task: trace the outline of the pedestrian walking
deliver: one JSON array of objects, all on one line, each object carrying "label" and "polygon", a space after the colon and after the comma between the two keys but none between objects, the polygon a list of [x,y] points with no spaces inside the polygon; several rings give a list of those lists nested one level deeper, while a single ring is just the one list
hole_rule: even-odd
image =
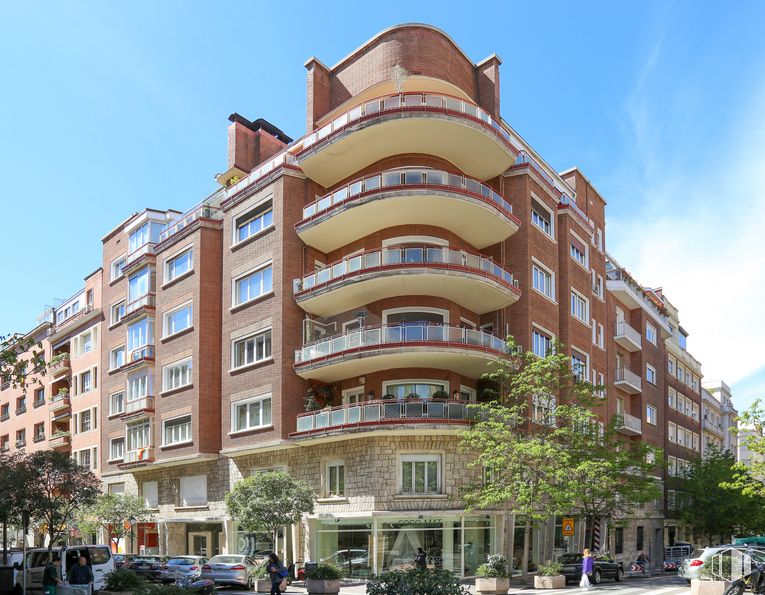
[{"label": "pedestrian walking", "polygon": [[270,577],[271,587],[269,594],[272,595],[279,595],[282,591],[286,590],[286,578],[289,573],[287,569],[279,559],[275,552],[271,552],[268,557],[267,568]]},{"label": "pedestrian walking", "polygon": [[52,560],[48,562],[45,568],[42,580],[44,595],[56,595],[56,586],[62,584],[60,573],[61,559],[56,555]]},{"label": "pedestrian walking", "polygon": [[590,591],[592,586],[589,580],[589,574],[591,574],[593,570],[593,560],[592,555],[589,549],[585,548],[583,551],[582,566],[582,576],[580,582],[580,588]]},{"label": "pedestrian walking", "polygon": [[427,559],[426,555],[424,551],[421,547],[417,547],[418,550],[414,560],[414,565],[417,570],[427,570]]},{"label": "pedestrian walking", "polygon": [[92,569],[87,560],[84,556],[80,556],[78,560],[78,564],[71,568],[68,573],[68,582],[73,585],[93,585],[94,577]]}]

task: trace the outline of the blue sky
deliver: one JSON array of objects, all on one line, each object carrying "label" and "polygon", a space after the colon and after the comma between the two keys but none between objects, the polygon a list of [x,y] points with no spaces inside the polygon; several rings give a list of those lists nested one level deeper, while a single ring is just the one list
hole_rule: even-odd
[{"label": "blue sky", "polygon": [[45,304],[76,292],[84,276],[100,265],[100,238],[128,215],[147,206],[186,209],[215,188],[213,176],[226,168],[226,116],[235,111],[249,118],[265,117],[296,138],[305,127],[305,59],[312,55],[331,65],[380,30],[399,22],[426,22],[446,30],[474,61],[496,52],[502,57],[502,115],[559,171],[577,164],[609,201],[607,239],[611,252],[645,284],[664,287],[691,334],[688,348],[703,361],[707,378],[723,377],[733,384],[739,407],[765,392],[765,359],[761,350],[765,324],[760,308],[765,289],[765,270],[761,258],[765,220],[765,2],[657,2],[387,2],[380,4],[337,2],[247,2],[0,2],[0,246],[1,252],[0,333],[28,329]]}]

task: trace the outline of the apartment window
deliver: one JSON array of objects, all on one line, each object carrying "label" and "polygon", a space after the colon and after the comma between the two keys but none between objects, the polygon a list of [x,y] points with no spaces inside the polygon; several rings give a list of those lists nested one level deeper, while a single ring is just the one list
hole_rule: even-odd
[{"label": "apartment window", "polygon": [[547,335],[536,330],[532,330],[532,352],[539,357],[546,357],[552,350],[552,339]]},{"label": "apartment window", "polygon": [[668,356],[668,364],[667,369],[669,374],[674,376],[675,372],[675,363],[674,359],[670,356],[669,358]]},{"label": "apartment window", "polygon": [[191,416],[187,415],[179,418],[163,421],[164,428],[163,433],[163,446],[185,443],[192,440]]},{"label": "apartment window", "polygon": [[208,501],[207,496],[207,475],[200,475],[198,476],[184,477],[180,478],[180,504],[185,507],[192,506],[202,506],[206,505]]},{"label": "apartment window", "polygon": [[89,431],[93,429],[91,421],[92,420],[91,411],[86,409],[80,412],[78,417],[79,421],[78,428],[78,432],[81,433]]},{"label": "apartment window", "polygon": [[433,455],[415,454],[415,455],[401,455],[401,493],[406,494],[418,495],[437,494],[441,492],[441,455]]},{"label": "apartment window", "polygon": [[270,426],[272,422],[271,395],[270,394],[243,401],[232,403],[232,432],[254,429]]},{"label": "apartment window", "polygon": [[113,281],[117,279],[123,275],[123,269],[125,265],[126,261],[126,257],[124,255],[114,260],[111,264],[111,280]]},{"label": "apartment window", "polygon": [[127,440],[127,447],[128,451],[133,451],[142,448],[148,448],[151,444],[151,440],[150,425],[148,421],[143,423],[128,425],[126,434]]},{"label": "apartment window", "polygon": [[646,368],[646,380],[651,384],[655,386],[657,381],[656,376],[656,371],[654,367],[647,363]]},{"label": "apartment window", "polygon": [[656,407],[647,404],[646,409],[646,422],[652,425],[657,425],[657,412]]},{"label": "apartment window", "polygon": [[571,292],[571,315],[575,318],[588,325],[589,317],[589,302],[577,292],[573,290]]},{"label": "apartment window", "polygon": [[149,318],[144,318],[129,325],[128,324],[127,339],[127,349],[130,353],[131,361],[142,356],[140,352],[135,354],[134,352],[153,342],[153,321]]},{"label": "apartment window", "polygon": [[587,355],[574,351],[571,356],[572,367],[573,373],[577,380],[580,382],[586,381],[589,376],[588,369],[588,359]]},{"label": "apartment window", "polygon": [[477,390],[472,388],[461,385],[460,388],[460,399],[464,401],[470,401],[475,402],[477,398]]},{"label": "apartment window", "polygon": [[615,527],[614,534],[615,532],[614,538],[615,546],[615,550],[614,552],[616,555],[623,554],[624,542],[624,527]]},{"label": "apartment window", "polygon": [[246,275],[234,281],[234,305],[240,305],[255,299],[272,291],[273,284],[272,273],[272,267],[270,264],[262,268]]},{"label": "apartment window", "polygon": [[78,335],[72,339],[71,344],[72,357],[78,357],[95,350],[98,345],[98,331],[96,327],[89,330]]},{"label": "apartment window", "polygon": [[676,365],[676,378],[681,381],[683,380],[684,375],[684,371],[682,366],[678,363]]},{"label": "apartment window", "polygon": [[412,398],[429,399],[440,393],[448,391],[448,383],[444,382],[416,382],[418,381],[402,382],[385,382],[383,385],[383,394],[399,399]]},{"label": "apartment window", "polygon": [[148,373],[142,372],[128,377],[127,386],[127,401],[132,402],[147,397],[149,393],[149,378]]},{"label": "apartment window", "polygon": [[667,460],[668,475],[671,477],[675,477],[678,472],[677,459],[673,456],[669,456]]},{"label": "apartment window", "polygon": [[21,429],[16,431],[16,439],[17,445],[18,445],[22,446],[26,444],[26,433],[25,429]]},{"label": "apartment window", "polygon": [[546,234],[551,237],[554,235],[553,230],[552,215],[549,210],[548,210],[535,200],[532,200],[532,206],[531,219],[532,223]]},{"label": "apartment window", "polygon": [[190,357],[185,360],[163,367],[163,390],[168,391],[190,385],[192,382],[192,361]]},{"label": "apartment window", "polygon": [[636,526],[636,551],[641,552],[644,548],[644,526]]},{"label": "apartment window", "polygon": [[677,443],[678,439],[678,429],[676,424],[672,422],[668,422],[668,441],[672,443]]},{"label": "apartment window", "polygon": [[35,442],[38,442],[45,439],[45,425],[44,421],[34,425],[33,430],[33,438]]},{"label": "apartment window", "polygon": [[128,294],[128,302],[133,302],[148,294],[149,292],[149,284],[150,276],[149,267],[145,267],[129,277]]},{"label": "apartment window", "polygon": [[576,238],[572,238],[570,245],[570,256],[583,267],[588,268],[588,251],[585,243]]},{"label": "apartment window", "polygon": [[555,410],[556,406],[556,400],[553,395],[534,395],[532,398],[532,420],[540,425],[555,426],[556,424]]},{"label": "apartment window", "polygon": [[164,314],[163,318],[164,332],[164,336],[168,337],[191,327],[192,323],[192,303],[187,303],[179,307]]},{"label": "apartment window", "polygon": [[141,486],[141,491],[144,501],[144,506],[148,509],[154,509],[158,508],[158,481],[149,481],[147,482],[143,482]]},{"label": "apartment window", "polygon": [[655,327],[649,323],[646,323],[646,339],[654,345],[657,345],[657,331]]},{"label": "apartment window", "polygon": [[129,254],[144,246],[149,240],[149,223],[147,221],[129,234]]},{"label": "apartment window", "polygon": [[79,394],[83,394],[89,392],[95,388],[94,375],[92,371],[87,371],[80,374],[79,379]]},{"label": "apartment window", "polygon": [[110,495],[124,495],[125,491],[125,485],[123,482],[117,483],[109,484],[107,488]]},{"label": "apartment window", "polygon": [[246,338],[234,341],[233,344],[233,367],[234,369],[259,362],[270,358],[272,353],[271,334],[271,329]]},{"label": "apartment window", "polygon": [[109,455],[109,461],[119,461],[123,460],[124,456],[124,452],[125,442],[124,438],[120,437],[121,438],[115,438],[110,440]]},{"label": "apartment window", "polygon": [[344,486],[345,466],[343,461],[336,460],[327,462],[326,471],[327,484],[326,487],[326,492],[328,496],[344,496],[345,492]]},{"label": "apartment window", "polygon": [[34,391],[34,406],[36,407],[41,405],[45,403],[45,388],[39,388]]},{"label": "apartment window", "polygon": [[668,388],[668,404],[669,408],[674,409],[678,408],[677,407],[676,402],[677,395],[676,391],[672,388]]},{"label": "apartment window", "polygon": [[124,345],[123,345],[110,351],[110,370],[115,370],[125,365],[126,361],[126,349]]},{"label": "apartment window", "polygon": [[111,325],[115,325],[123,319],[125,315],[125,302],[124,300],[116,304],[111,307]]},{"label": "apartment window", "polygon": [[110,404],[109,415],[111,416],[120,414],[124,412],[125,400],[125,395],[124,391],[118,391],[120,392],[112,393],[109,397],[109,406]]},{"label": "apartment window", "polygon": [[16,414],[18,415],[24,413],[26,410],[26,398],[25,396],[21,396],[16,399]]},{"label": "apartment window", "polygon": [[552,273],[536,264],[532,265],[532,276],[533,288],[552,300],[555,300],[555,293]]},{"label": "apartment window", "polygon": [[236,219],[236,243],[241,242],[255,235],[261,231],[273,225],[273,214],[272,203],[271,200],[252,211]]},{"label": "apartment window", "polygon": [[4,420],[8,418],[9,416],[10,408],[10,404],[6,403],[7,404],[3,404],[0,408],[0,418]]},{"label": "apartment window", "polygon": [[603,233],[601,228],[597,228],[596,233],[598,250],[602,251],[603,249]]},{"label": "apartment window", "polygon": [[189,248],[189,249],[167,261],[165,268],[165,282],[168,282],[192,270],[193,268],[193,249]]},{"label": "apartment window", "polygon": [[86,469],[91,469],[91,454],[90,449],[83,449],[85,450],[75,451],[75,461],[82,467]]}]

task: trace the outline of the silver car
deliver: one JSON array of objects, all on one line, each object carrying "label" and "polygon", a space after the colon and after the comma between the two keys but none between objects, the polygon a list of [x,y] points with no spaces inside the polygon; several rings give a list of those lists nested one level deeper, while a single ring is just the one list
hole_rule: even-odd
[{"label": "silver car", "polygon": [[200,572],[203,565],[208,562],[207,558],[199,556],[176,556],[168,559],[161,569],[160,574],[160,580],[167,583],[174,582],[179,579],[183,578],[190,573]]},{"label": "silver car", "polygon": [[765,550],[758,547],[751,548],[747,546],[737,545],[722,545],[695,549],[682,563],[678,570],[678,576],[685,579],[690,584],[691,580],[700,578],[702,569],[712,556],[729,550],[734,549],[744,552],[751,550],[752,556],[761,562],[765,562]]},{"label": "silver car", "polygon": [[252,557],[243,555],[217,555],[210,559],[207,563],[202,566],[201,578],[210,579],[219,585],[235,585],[247,588],[253,588],[255,580],[253,576],[257,567],[256,561]]}]

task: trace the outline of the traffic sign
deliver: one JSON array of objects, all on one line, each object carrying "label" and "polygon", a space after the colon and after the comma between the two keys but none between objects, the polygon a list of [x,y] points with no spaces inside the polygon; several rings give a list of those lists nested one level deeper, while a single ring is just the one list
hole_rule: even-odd
[{"label": "traffic sign", "polygon": [[575,518],[562,518],[562,536],[574,536]]}]

